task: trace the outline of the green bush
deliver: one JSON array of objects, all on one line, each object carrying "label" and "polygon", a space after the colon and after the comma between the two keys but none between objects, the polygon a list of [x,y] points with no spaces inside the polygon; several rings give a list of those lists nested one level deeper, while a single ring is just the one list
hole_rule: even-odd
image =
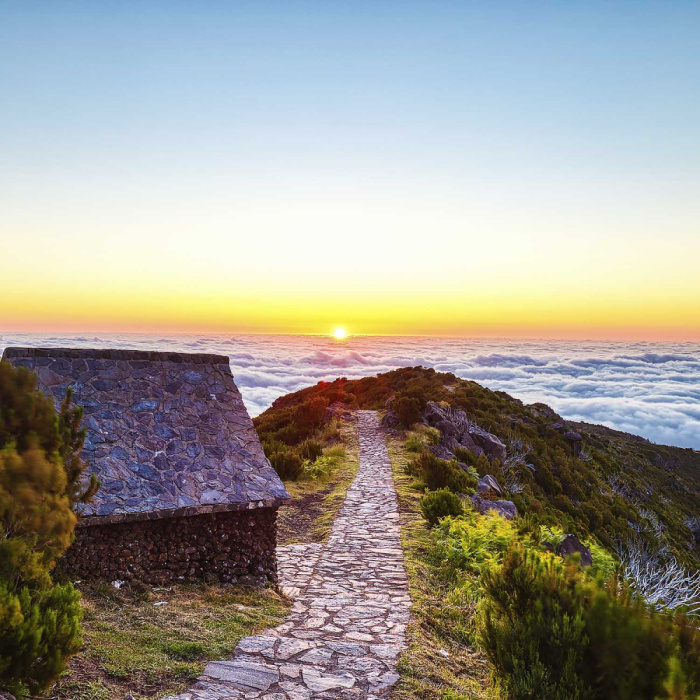
[{"label": "green bush", "polygon": [[458,461],[466,464],[472,467],[475,467],[477,463],[477,458],[475,454],[469,450],[465,448],[460,447],[456,447],[454,450],[455,457]]},{"label": "green bush", "polygon": [[424,452],[406,466],[407,473],[420,479],[428,489],[435,490],[446,488],[456,493],[473,493],[478,481],[472,473],[464,472],[455,460],[443,460],[428,452]]},{"label": "green bush", "polygon": [[297,452],[303,460],[308,460],[309,462],[313,462],[323,454],[323,449],[321,444],[313,440],[307,439],[300,444],[297,448]]},{"label": "green bush", "polygon": [[509,521],[494,512],[490,512],[482,516],[472,510],[467,510],[462,517],[441,523],[437,533],[437,546],[441,559],[446,563],[449,570],[464,572],[476,579],[477,587],[479,583],[478,579],[483,569],[495,564],[500,564],[506,552],[520,537],[517,527],[517,521]]},{"label": "green bush", "polygon": [[326,408],[328,404],[322,397],[315,397],[298,406],[295,413],[295,421],[301,433],[307,435],[317,428],[323,423],[326,416]]},{"label": "green bush", "polygon": [[675,663],[676,645],[675,635],[669,616],[651,613],[642,602],[612,580],[607,587],[599,580],[590,579],[574,562],[563,563],[551,555],[515,547],[506,552],[502,566],[487,567],[481,576],[485,594],[481,640],[482,647],[499,674],[510,696],[516,700],[535,698],[610,700],[638,698],[668,698],[667,683]]},{"label": "green bush", "polygon": [[391,410],[397,418],[402,427],[406,428],[410,427],[421,419],[422,410],[421,401],[417,398],[406,396],[396,396],[391,403]]},{"label": "green bush", "polygon": [[72,542],[76,518],[73,509],[78,502],[88,502],[100,485],[93,476],[86,486],[81,481],[85,466],[79,457],[85,434],[80,427],[82,411],[72,405],[69,391],[57,416],[51,400],[36,391],[34,375],[25,368],[17,368],[0,361],[0,686],[17,693],[36,692],[50,683],[65,669],[66,660],[80,648],[80,614],[79,595],[70,584],[55,586],[50,573],[57,560]]},{"label": "green bush", "polygon": [[431,526],[435,526],[441,518],[449,516],[459,516],[464,512],[459,497],[447,489],[438,489],[438,490],[430,492],[420,499],[420,505],[423,516]]},{"label": "green bush", "polygon": [[406,440],[404,444],[406,450],[410,452],[414,452],[418,453],[425,449],[425,443],[420,436],[415,434],[409,436]]},{"label": "green bush", "polygon": [[268,457],[272,466],[283,481],[289,480],[296,481],[303,472],[304,462],[301,456],[292,450],[275,452]]},{"label": "green bush", "polygon": [[700,697],[700,632],[697,617],[692,618],[678,612],[674,618],[674,624],[678,640],[679,650],[679,662],[680,670],[687,685],[687,691],[691,697]]}]

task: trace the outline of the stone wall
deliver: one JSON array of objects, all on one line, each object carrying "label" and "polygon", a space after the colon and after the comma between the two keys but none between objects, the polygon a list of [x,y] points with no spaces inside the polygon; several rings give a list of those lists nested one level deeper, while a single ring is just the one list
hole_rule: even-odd
[{"label": "stone wall", "polygon": [[61,569],[74,579],[111,581],[115,580],[136,581],[153,584],[162,584],[183,580],[204,580],[234,583],[255,583],[276,582],[276,508],[259,508],[246,511],[235,511],[140,521],[100,524],[82,524],[76,530],[76,540],[59,563]]}]

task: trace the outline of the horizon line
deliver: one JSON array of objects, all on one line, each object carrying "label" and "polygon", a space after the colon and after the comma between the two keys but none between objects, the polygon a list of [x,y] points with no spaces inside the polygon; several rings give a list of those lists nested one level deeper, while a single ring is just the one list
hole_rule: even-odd
[{"label": "horizon line", "polygon": [[325,338],[340,345],[354,338],[375,338],[379,339],[404,338],[419,338],[449,340],[519,341],[524,342],[578,342],[618,343],[623,342],[700,344],[700,337],[693,339],[628,337],[609,337],[573,336],[569,337],[559,336],[479,335],[464,335],[417,333],[350,333],[343,339],[334,338],[331,333],[278,332],[226,331],[194,331],[176,330],[164,332],[140,330],[120,331],[116,330],[106,331],[54,331],[0,330],[0,342],[3,335],[44,336],[49,335],[71,337],[82,335],[129,336],[155,336],[160,335],[168,337],[187,336],[225,336],[298,337]]}]

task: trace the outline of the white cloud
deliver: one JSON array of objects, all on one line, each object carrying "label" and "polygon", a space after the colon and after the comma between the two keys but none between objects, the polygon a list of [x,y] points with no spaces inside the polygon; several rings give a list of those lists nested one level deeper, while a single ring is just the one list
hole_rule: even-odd
[{"label": "white cloud", "polygon": [[353,338],[341,343],[325,337],[281,336],[187,336],[159,337],[140,335],[91,337],[69,336],[43,336],[24,333],[0,336],[0,349],[6,345],[47,345],[67,347],[123,347],[228,354],[236,381],[251,415],[259,414],[281,395],[339,376],[359,378],[402,367],[421,365],[447,371],[508,393],[527,402],[543,401],[571,420],[584,420],[639,434],[656,442],[700,449],[700,344],[568,342],[415,338]]}]

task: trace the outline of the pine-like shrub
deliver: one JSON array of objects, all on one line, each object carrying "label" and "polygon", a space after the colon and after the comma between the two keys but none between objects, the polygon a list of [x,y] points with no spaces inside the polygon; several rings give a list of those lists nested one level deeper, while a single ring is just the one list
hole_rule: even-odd
[{"label": "pine-like shrub", "polygon": [[283,481],[292,480],[297,480],[303,471],[304,460],[298,453],[292,450],[287,450],[274,453],[268,456],[272,466]]},{"label": "pine-like shrub", "polygon": [[313,440],[307,439],[300,444],[296,449],[301,458],[310,462],[314,462],[315,460],[323,455],[323,448],[321,444]]},{"label": "pine-like shrub", "polygon": [[668,681],[675,662],[677,645],[670,617],[650,612],[643,602],[613,580],[606,586],[599,580],[590,579],[574,562],[563,563],[551,555],[516,547],[508,551],[501,566],[488,567],[481,575],[485,594],[481,644],[500,676],[510,696],[516,700],[535,698],[554,698],[560,700],[625,700],[633,698],[668,698]]},{"label": "pine-like shrub", "polygon": [[406,466],[407,473],[420,479],[428,489],[435,490],[446,488],[455,493],[473,493],[478,481],[473,474],[463,471],[455,460],[443,460],[428,452],[424,452]]},{"label": "pine-like shrub", "polygon": [[454,454],[457,461],[467,464],[468,466],[475,467],[477,463],[477,458],[475,454],[471,451],[465,448],[459,447],[454,448]]},{"label": "pine-like shrub", "polygon": [[55,586],[50,573],[56,562],[72,542],[76,518],[73,509],[78,502],[89,502],[99,485],[93,475],[85,487],[82,478],[85,466],[80,457],[85,433],[80,427],[82,410],[71,405],[70,391],[57,414],[51,400],[36,392],[34,375],[25,368],[17,368],[0,361],[0,686],[18,693],[41,690],[64,670],[66,661],[80,646],[79,626],[80,616],[79,595],[70,584]]},{"label": "pine-like shrub", "polygon": [[700,631],[697,617],[690,617],[677,611],[674,618],[674,625],[677,635],[679,650],[679,671],[687,685],[687,690],[690,697],[700,697]]},{"label": "pine-like shrub", "polygon": [[449,516],[459,516],[464,512],[459,497],[446,488],[430,492],[421,498],[420,505],[423,516],[431,526],[435,526],[441,518]]},{"label": "pine-like shrub", "polygon": [[396,396],[391,403],[391,410],[398,419],[402,427],[408,428],[420,420],[422,411],[421,403],[418,398],[406,396]]}]

